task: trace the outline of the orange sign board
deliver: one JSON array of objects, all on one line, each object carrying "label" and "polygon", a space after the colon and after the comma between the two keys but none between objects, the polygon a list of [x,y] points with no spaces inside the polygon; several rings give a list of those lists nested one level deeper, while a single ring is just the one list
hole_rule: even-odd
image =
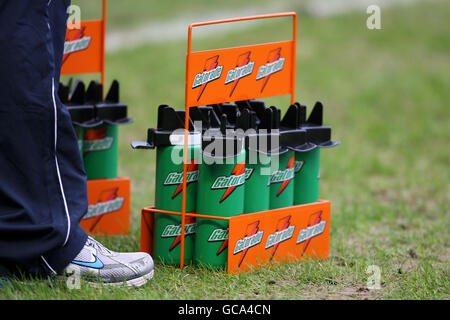
[{"label": "orange sign board", "polygon": [[[206,105],[290,94],[292,103],[294,102],[297,23],[297,17],[295,12],[280,13],[260,15],[193,23],[188,26],[188,41],[186,63],[186,75],[185,104],[186,108],[202,105]],[[293,35],[292,40],[237,47],[203,51],[192,51],[192,29],[211,25],[254,20],[276,18],[293,17]]]},{"label": "orange sign board", "polygon": [[279,95],[290,94],[293,80],[292,67],[294,41],[284,41],[280,42],[270,43],[249,46],[194,52],[190,54],[187,78],[186,106],[188,107],[243,100]]},{"label": "orange sign board", "polygon": [[316,203],[289,207],[262,212],[237,216],[232,218],[229,223],[228,258],[228,273],[237,273],[247,271],[252,267],[257,267],[272,260],[285,262],[303,259],[307,257],[324,259],[328,258],[329,250],[330,220],[330,201],[321,201]]},{"label": "orange sign board", "polygon": [[115,179],[106,179],[88,180],[88,210],[86,214],[83,218],[80,223],[83,229],[90,234],[110,235],[115,234],[128,234],[130,225],[130,178],[117,178]]},{"label": "orange sign board", "polygon": [[67,29],[62,62],[61,74],[69,74],[92,73],[103,72],[104,46],[103,41],[103,20],[94,20],[90,21],[81,21],[79,29]]}]

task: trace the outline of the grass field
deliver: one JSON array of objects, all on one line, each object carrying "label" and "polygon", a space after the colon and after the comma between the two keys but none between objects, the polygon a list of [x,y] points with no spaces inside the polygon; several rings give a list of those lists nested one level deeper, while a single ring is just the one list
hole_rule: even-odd
[{"label": "grass field", "polygon": [[[137,289],[113,288],[93,289],[84,285],[78,290],[69,290],[64,280],[14,281],[0,289],[0,299],[448,299],[450,295],[450,236],[450,187],[450,110],[450,78],[447,73],[450,63],[450,35],[448,31],[449,4],[445,1],[431,1],[405,6],[382,9],[382,30],[368,30],[365,23],[367,16],[364,10],[327,18],[317,18],[300,14],[296,94],[297,100],[310,107],[318,99],[325,104],[325,123],[332,126],[334,139],[342,142],[341,146],[323,152],[321,172],[321,197],[332,201],[331,247],[329,260],[282,265],[235,276],[223,274],[214,270],[189,266],[181,271],[173,267],[157,264],[155,277],[148,285]],[[184,97],[184,71],[186,42],[175,42],[152,44],[107,55],[107,84],[114,78],[121,80],[121,100],[128,103],[130,115],[138,120],[133,124],[120,129],[120,175],[132,178],[132,227],[130,235],[98,238],[113,250],[139,250],[140,208],[154,204],[155,151],[131,150],[129,143],[133,140],[145,140],[147,128],[155,126],[157,105],[165,103],[183,109]],[[222,39],[210,38],[199,40],[198,46],[220,46],[225,43],[265,40],[287,30],[288,24],[276,23],[224,35]],[[381,289],[369,290],[367,267],[376,264],[381,270]],[[286,109],[288,97],[270,98],[270,103]]]}]

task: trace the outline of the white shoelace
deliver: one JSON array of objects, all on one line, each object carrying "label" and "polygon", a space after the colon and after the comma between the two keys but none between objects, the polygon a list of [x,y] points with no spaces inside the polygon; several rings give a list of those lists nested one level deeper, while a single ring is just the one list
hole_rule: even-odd
[{"label": "white shoelace", "polygon": [[109,256],[113,254],[113,252],[91,237],[89,235],[85,245],[85,246],[93,248],[98,251],[105,255],[109,255]]}]

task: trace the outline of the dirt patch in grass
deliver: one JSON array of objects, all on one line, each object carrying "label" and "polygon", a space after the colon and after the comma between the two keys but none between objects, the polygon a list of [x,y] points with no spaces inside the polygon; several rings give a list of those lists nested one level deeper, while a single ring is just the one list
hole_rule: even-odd
[{"label": "dirt patch in grass", "polygon": [[345,287],[336,288],[328,287],[315,288],[311,290],[302,298],[312,300],[374,300],[382,298],[383,294],[383,289],[377,289],[371,290],[364,286],[354,287],[345,286]]}]

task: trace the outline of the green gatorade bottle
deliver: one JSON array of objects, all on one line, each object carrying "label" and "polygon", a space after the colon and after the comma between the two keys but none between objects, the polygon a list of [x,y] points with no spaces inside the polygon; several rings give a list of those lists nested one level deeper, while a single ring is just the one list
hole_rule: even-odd
[{"label": "green gatorade bottle", "polygon": [[117,177],[118,165],[118,141],[119,133],[118,126],[131,123],[135,120],[127,117],[127,105],[119,102],[119,82],[114,80],[104,101],[102,99],[102,85],[92,80],[87,91],[87,102],[95,105],[96,118],[101,124],[85,130],[83,143],[84,163],[88,179],[102,179],[100,178],[112,179]]},{"label": "green gatorade bottle", "polygon": [[300,129],[305,131],[307,145],[313,145],[317,147],[309,148],[307,147],[303,150],[296,150],[295,154],[294,205],[317,202],[319,198],[320,164],[321,148],[330,148],[338,145],[340,143],[331,140],[331,128],[322,124],[323,112],[323,108],[322,103],[317,102],[314,107],[307,121],[306,120],[306,106],[296,103],[290,106],[283,119],[282,124],[288,130],[296,130]]},{"label": "green gatorade bottle", "polygon": [[[273,120],[273,110],[265,108],[263,101],[239,101],[237,103],[240,109],[240,115],[237,120],[237,127],[245,131],[246,167],[245,199],[244,202],[244,213],[250,213],[270,210],[271,190],[270,186],[272,157],[277,157],[288,150],[282,151],[279,147],[279,134],[278,130],[272,130]],[[253,107],[257,108],[256,104],[262,104],[265,111],[261,113],[259,118]]]},{"label": "green gatorade bottle", "polygon": [[[182,206],[183,164],[184,140],[184,120],[180,113],[165,104],[158,107],[158,123],[157,128],[148,129],[148,137],[146,142],[132,142],[132,148],[156,149],[156,171],[155,208],[175,212],[181,212]],[[155,212],[155,218],[153,242],[153,254],[156,259],[168,264],[179,265],[181,249],[181,216]],[[188,137],[188,156],[186,184],[186,212],[194,212],[196,208],[197,183],[199,175],[198,165],[201,148],[201,135],[191,130]],[[196,232],[196,223],[194,218],[186,217],[185,224],[184,263],[189,264],[192,260],[194,245],[194,236]]]},{"label": "green gatorade bottle", "polygon": [[[245,150],[243,146],[243,137],[235,134],[234,130],[226,130],[226,114],[220,115],[221,129],[203,136],[202,147],[202,161],[199,167],[199,178],[197,196],[197,213],[207,215],[223,217],[229,217],[242,214],[244,210],[245,158]],[[223,220],[202,218],[197,219],[198,226],[196,236],[194,255],[194,263],[223,268],[227,266],[228,243],[228,222]]]},{"label": "green gatorade bottle", "polygon": [[88,129],[99,125],[102,123],[95,118],[95,114],[94,105],[86,103],[86,95],[84,82],[77,80],[69,96],[68,92],[70,89],[70,84],[60,86],[58,92],[60,99],[66,105],[72,120],[72,122],[77,138],[81,157],[83,157],[83,143],[85,132]]}]

